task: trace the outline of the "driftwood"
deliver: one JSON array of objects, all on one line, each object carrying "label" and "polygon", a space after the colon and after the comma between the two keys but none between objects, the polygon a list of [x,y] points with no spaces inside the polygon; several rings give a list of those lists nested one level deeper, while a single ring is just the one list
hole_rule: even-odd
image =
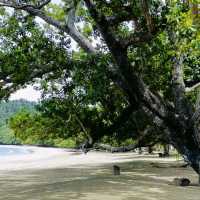
[{"label": "driftwood", "polygon": [[152,167],[161,168],[184,168],[188,166],[189,166],[189,164],[184,162],[179,162],[177,163],[150,163]]},{"label": "driftwood", "polygon": [[134,150],[137,148],[138,148],[138,144],[133,144],[125,146],[115,147],[112,146],[107,144],[95,144],[95,148],[108,151],[113,153],[116,152],[126,152]]}]

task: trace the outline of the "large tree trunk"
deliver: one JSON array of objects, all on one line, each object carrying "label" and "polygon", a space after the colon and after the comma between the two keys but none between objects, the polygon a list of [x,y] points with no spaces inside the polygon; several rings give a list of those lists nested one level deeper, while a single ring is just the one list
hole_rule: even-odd
[{"label": "large tree trunk", "polygon": [[[168,129],[169,135],[171,142],[175,147],[179,153],[186,157],[190,164],[197,173],[199,172],[199,167],[198,163],[199,159],[200,151],[198,143],[198,135],[195,131],[194,124],[191,124],[191,119],[193,118],[192,107],[185,94],[185,87],[182,68],[183,64],[183,57],[181,56],[175,55],[173,59],[172,66],[173,70],[172,75],[172,86],[174,94],[174,99],[173,106],[163,99],[157,94],[152,93],[149,89],[144,83],[140,76],[132,70],[133,68],[128,59],[126,49],[124,49],[120,42],[115,38],[109,28],[109,23],[103,15],[99,15],[98,11],[95,9],[95,5],[89,0],[85,0],[92,17],[96,20],[96,24],[102,35],[116,63],[128,89],[126,92],[129,98],[130,105],[135,105],[142,106],[146,107],[147,112],[146,112],[149,116],[153,115],[155,125],[159,127],[163,125]],[[172,44],[176,43],[173,40],[177,36],[173,33],[171,33],[170,37],[172,39]]]},{"label": "large tree trunk", "polygon": [[[200,155],[200,147],[195,136],[195,135],[191,129],[193,129],[192,127],[189,131],[185,132],[185,134],[181,136],[180,135],[173,138],[172,139],[172,143],[173,145],[180,154],[184,157],[185,161],[189,163],[191,167],[195,170],[198,175],[200,171],[199,167]],[[179,130],[176,131],[180,134]]]}]

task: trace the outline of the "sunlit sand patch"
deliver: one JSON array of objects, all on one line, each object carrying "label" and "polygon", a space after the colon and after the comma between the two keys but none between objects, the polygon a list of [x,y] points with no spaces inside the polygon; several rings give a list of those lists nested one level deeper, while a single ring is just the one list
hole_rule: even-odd
[{"label": "sunlit sand patch", "polygon": [[116,184],[126,185],[127,183],[122,182],[118,181],[106,181],[107,183]]},{"label": "sunlit sand patch", "polygon": [[167,176],[163,177],[159,176],[148,176],[151,178],[158,180],[172,181],[173,181],[174,178],[176,178],[176,176]]},{"label": "sunlit sand patch", "polygon": [[164,191],[159,188],[157,188],[153,187],[155,188],[150,188],[149,187],[148,192],[157,193],[166,193]]}]

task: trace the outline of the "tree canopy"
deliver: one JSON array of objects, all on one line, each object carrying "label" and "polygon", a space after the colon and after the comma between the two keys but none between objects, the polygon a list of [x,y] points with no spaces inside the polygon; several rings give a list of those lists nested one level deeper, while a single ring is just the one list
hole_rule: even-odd
[{"label": "tree canopy", "polygon": [[58,121],[55,127],[62,127],[61,134],[67,136],[83,134],[87,137],[91,145],[105,136],[122,140],[129,138],[137,139],[140,144],[147,145],[154,141],[167,141],[175,146],[180,153],[186,156],[193,168],[198,172],[200,151],[199,118],[199,97],[198,92],[200,75],[199,70],[200,45],[199,22],[199,8],[198,1],[158,0],[66,0],[54,5],[50,0],[32,1],[2,1],[0,2],[1,10],[1,25],[0,78],[0,93],[2,98],[6,98],[15,90],[29,83],[39,81],[44,100],[40,108],[42,115]]}]

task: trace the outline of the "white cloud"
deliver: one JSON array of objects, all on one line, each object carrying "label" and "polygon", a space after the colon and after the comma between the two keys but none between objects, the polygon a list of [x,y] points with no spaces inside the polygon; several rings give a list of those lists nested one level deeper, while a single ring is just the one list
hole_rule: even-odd
[{"label": "white cloud", "polygon": [[27,88],[21,89],[12,94],[11,95],[9,99],[11,100],[24,99],[30,101],[39,101],[39,100],[41,97],[41,93],[33,88],[33,86],[32,86],[28,85],[30,86],[25,87]]}]

